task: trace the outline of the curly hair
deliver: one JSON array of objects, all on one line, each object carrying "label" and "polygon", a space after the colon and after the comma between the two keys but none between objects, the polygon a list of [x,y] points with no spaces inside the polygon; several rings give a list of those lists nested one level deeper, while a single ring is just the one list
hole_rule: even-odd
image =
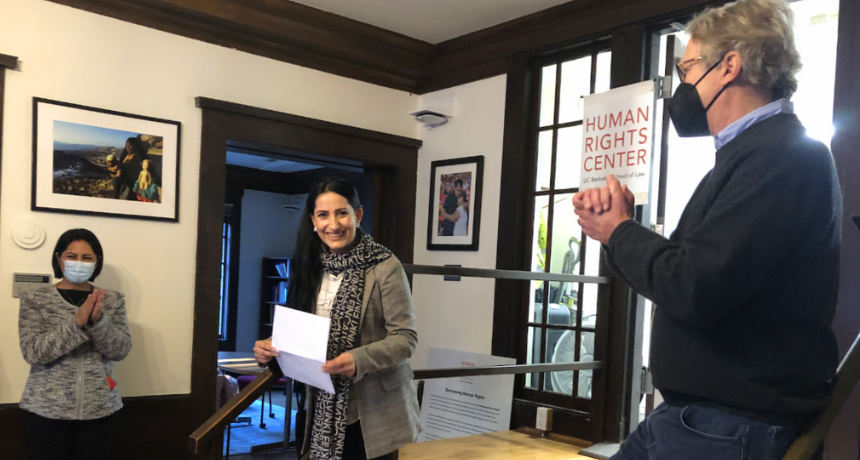
[{"label": "curly hair", "polygon": [[687,27],[687,33],[702,44],[702,51],[706,64],[713,65],[730,51],[738,51],[744,66],[740,78],[751,85],[759,88],[774,99],[790,99],[797,89],[796,73],[801,69],[800,55],[796,48],[792,26],[795,14],[784,0],[740,0],[718,8],[710,8],[695,17]]}]

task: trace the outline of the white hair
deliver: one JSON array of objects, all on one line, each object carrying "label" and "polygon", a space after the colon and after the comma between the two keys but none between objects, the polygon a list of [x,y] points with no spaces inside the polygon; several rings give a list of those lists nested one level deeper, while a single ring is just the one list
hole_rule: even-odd
[{"label": "white hair", "polygon": [[712,65],[732,51],[739,52],[742,63],[741,80],[760,89],[774,99],[790,99],[797,89],[796,73],[801,69],[800,55],[796,48],[792,27],[794,15],[789,5],[783,0],[740,0],[718,8],[710,8],[695,17],[687,27],[687,33],[702,44],[702,54],[707,57],[706,62]]}]

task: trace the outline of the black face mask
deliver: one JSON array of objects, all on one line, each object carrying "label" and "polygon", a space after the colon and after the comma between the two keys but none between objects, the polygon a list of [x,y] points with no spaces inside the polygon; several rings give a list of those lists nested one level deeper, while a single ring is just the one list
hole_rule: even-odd
[{"label": "black face mask", "polygon": [[707,112],[718,98],[729,85],[724,86],[707,107],[704,106],[696,87],[706,76],[722,62],[721,59],[709,69],[694,85],[686,82],[680,84],[675,93],[668,103],[669,114],[679,137],[696,137],[707,136],[711,135],[707,117]]}]

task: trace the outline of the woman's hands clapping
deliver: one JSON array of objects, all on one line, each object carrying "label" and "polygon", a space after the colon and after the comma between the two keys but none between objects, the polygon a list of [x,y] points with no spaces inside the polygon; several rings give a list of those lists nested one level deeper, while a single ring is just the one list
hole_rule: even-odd
[{"label": "woman's hands clapping", "polygon": [[83,327],[91,321],[93,324],[98,322],[103,317],[103,310],[101,305],[105,295],[105,291],[101,289],[95,289],[78,309],[77,313],[75,315],[75,321],[79,327]]}]

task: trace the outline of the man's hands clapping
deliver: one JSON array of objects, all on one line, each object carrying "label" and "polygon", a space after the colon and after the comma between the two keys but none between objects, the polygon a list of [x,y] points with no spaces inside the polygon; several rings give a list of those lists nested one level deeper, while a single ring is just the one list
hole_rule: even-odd
[{"label": "man's hands clapping", "polygon": [[576,193],[572,200],[578,218],[577,222],[587,236],[604,244],[608,244],[610,237],[617,226],[623,222],[632,218],[634,209],[635,201],[633,193],[626,186],[621,186],[620,182],[612,175],[608,175],[606,187],[589,189]]}]

